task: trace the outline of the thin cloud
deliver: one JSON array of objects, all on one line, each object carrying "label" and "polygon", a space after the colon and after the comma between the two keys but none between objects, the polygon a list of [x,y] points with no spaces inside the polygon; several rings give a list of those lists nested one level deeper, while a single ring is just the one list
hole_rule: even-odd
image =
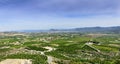
[{"label": "thin cloud", "polygon": [[[7,1],[9,0],[4,0],[4,2],[6,2],[4,6],[8,5],[8,8],[15,9],[19,9],[25,11],[23,12],[29,11],[27,12],[40,13],[53,13],[60,14],[58,13],[62,14],[60,13],[65,14],[72,14],[70,13],[77,14],[98,14],[103,13],[101,14],[106,13],[118,13],[118,11],[117,11],[120,7],[119,0],[11,0]],[[0,2],[3,2],[3,0],[0,0]],[[9,6],[10,5],[12,6]]]},{"label": "thin cloud", "polygon": [[119,8],[120,4],[119,3],[118,4],[119,0],[110,0],[112,1],[108,0],[47,0],[38,2],[36,5],[33,5],[39,9],[37,9],[35,10],[50,12],[66,13],[77,13],[75,12],[83,14],[81,13],[95,13],[93,12],[98,13],[96,12],[100,13],[102,12],[105,13],[105,12],[108,13],[106,12],[111,13],[115,13],[118,8]]}]

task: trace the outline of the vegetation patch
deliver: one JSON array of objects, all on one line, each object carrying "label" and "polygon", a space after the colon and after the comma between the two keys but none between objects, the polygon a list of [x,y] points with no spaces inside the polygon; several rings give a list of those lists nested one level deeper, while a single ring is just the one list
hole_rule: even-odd
[{"label": "vegetation patch", "polygon": [[38,46],[27,46],[26,49],[31,50],[42,51],[44,51],[49,50]]}]

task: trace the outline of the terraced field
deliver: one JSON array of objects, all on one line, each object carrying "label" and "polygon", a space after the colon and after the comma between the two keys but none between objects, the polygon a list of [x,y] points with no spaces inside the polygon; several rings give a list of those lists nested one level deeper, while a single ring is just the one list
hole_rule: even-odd
[{"label": "terraced field", "polygon": [[24,33],[24,35],[6,36],[0,36],[0,61],[4,61],[7,59],[27,59],[31,61],[32,63],[33,64],[119,64],[120,62],[120,38],[119,34],[107,34],[103,35],[102,33],[100,36],[100,34],[96,36],[96,34],[91,34],[93,35],[88,34],[74,33],[28,33]]}]

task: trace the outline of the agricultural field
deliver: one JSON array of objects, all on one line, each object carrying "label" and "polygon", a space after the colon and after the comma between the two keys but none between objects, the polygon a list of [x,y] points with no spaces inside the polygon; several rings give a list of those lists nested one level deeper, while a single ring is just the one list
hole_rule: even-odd
[{"label": "agricultural field", "polygon": [[[103,34],[99,33],[94,34],[88,33],[68,32],[67,33],[61,32],[59,33],[4,33],[1,35],[0,33],[0,64],[6,64],[1,62],[5,61],[4,62],[8,60],[24,60],[26,61],[24,64],[61,64],[119,64],[120,62],[120,34]],[[27,63],[27,60],[28,61],[30,62]]]}]

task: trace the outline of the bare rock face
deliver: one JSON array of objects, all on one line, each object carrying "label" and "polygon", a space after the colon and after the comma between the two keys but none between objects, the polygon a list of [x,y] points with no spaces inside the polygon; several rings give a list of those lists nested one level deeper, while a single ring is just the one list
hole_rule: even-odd
[{"label": "bare rock face", "polygon": [[29,60],[25,59],[7,59],[1,62],[0,63],[1,64],[31,64],[33,63]]}]

